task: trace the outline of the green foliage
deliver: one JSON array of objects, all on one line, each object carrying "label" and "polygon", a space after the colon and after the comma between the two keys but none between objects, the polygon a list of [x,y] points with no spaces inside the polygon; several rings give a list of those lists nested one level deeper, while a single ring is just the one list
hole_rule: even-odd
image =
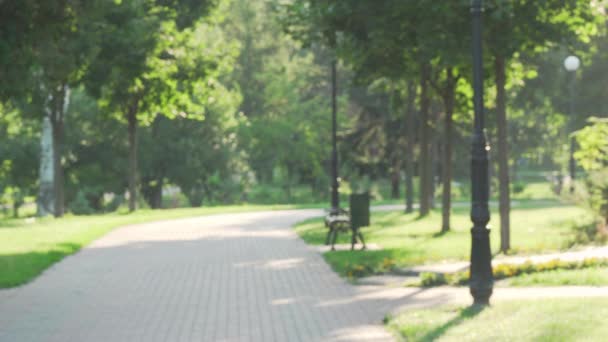
[{"label": "green foliage", "polygon": [[508,279],[508,286],[523,286],[527,287],[532,286],[604,286],[608,285],[608,267],[594,267],[578,269],[560,269],[549,271],[521,275]]},{"label": "green foliage", "polygon": [[85,192],[81,190],[77,194],[73,201],[69,204],[70,211],[75,215],[90,215],[94,213],[94,210],[90,206],[86,196]]},{"label": "green foliage", "polygon": [[38,166],[37,162],[39,151],[39,145],[36,134],[38,127],[37,123],[30,120],[18,120],[19,112],[9,107],[0,106],[0,156],[2,156],[0,160],[0,204],[12,204],[15,211],[14,214],[18,214],[19,207],[24,204],[25,197],[34,195],[36,188],[36,182]]},{"label": "green foliage", "polygon": [[[562,270],[581,270],[591,268],[597,268],[608,267],[608,259],[596,258],[587,258],[581,261],[562,261],[558,259],[540,263],[533,263],[529,261],[522,264],[500,264],[493,267],[494,280],[499,280],[531,274],[539,273]],[[464,285],[468,284],[469,278],[469,271],[464,272],[450,273],[445,274],[424,272],[420,274],[420,286],[428,287],[446,285]]]},{"label": "green foliage", "polygon": [[588,175],[586,179],[586,190],[583,194],[587,204],[598,216],[601,222],[601,227],[605,228],[608,222],[608,142],[605,135],[608,134],[608,120],[591,118],[588,125],[574,134],[580,148],[575,152],[575,158]]},{"label": "green foliage", "polygon": [[443,285],[448,284],[448,282],[445,274],[440,273],[428,272],[422,272],[420,275],[420,286],[426,287],[439,286]]},{"label": "green foliage", "polygon": [[574,246],[593,245],[602,245],[608,242],[608,232],[601,222],[598,221],[597,215],[593,214],[583,219],[572,220],[571,225],[572,238],[564,245],[564,248],[570,248]]},{"label": "green foliage", "polygon": [[[414,164],[419,165],[424,150],[418,130],[419,122],[429,122],[432,133],[443,132],[442,118],[452,94],[454,111],[454,137],[437,137],[438,150],[451,141],[454,148],[454,176],[460,183],[467,178],[471,114],[469,1],[420,1],[216,0],[119,0],[32,1],[0,1],[0,78],[5,81],[0,86],[0,186],[3,205],[20,204],[37,192],[39,116],[50,113],[65,133],[57,147],[65,174],[65,200],[71,204],[83,188],[90,207],[97,212],[105,211],[104,195],[123,194],[128,183],[125,173],[132,152],[137,152],[139,189],[150,207],[163,207],[162,191],[179,187],[192,205],[250,202],[276,203],[317,202],[328,197],[330,146],[330,63],[338,57],[338,142],[341,178],[345,179],[343,193],[374,187],[391,176],[400,181],[407,166],[403,156],[409,139],[414,142]],[[583,59],[583,72],[576,77],[580,109],[573,127],[590,114],[602,116],[605,108],[600,76],[606,67],[607,36],[596,8],[582,1],[485,0],[486,56],[500,54],[507,57],[511,155],[514,173],[530,164],[551,168],[563,164],[568,80],[561,68],[564,53],[578,53]],[[430,66],[432,118],[405,119],[405,112],[417,113],[421,65]],[[608,178],[598,170],[589,174],[589,194],[596,212],[602,211],[602,180]],[[489,137],[493,143],[495,94],[490,90],[487,97]],[[125,132],[129,116],[134,117],[139,129],[130,132],[138,145],[130,147]],[[71,89],[70,105],[65,116],[61,110],[66,85]],[[535,192],[516,183],[512,190],[523,199]],[[469,186],[465,183],[453,191],[456,198],[468,197]],[[456,81],[450,85],[447,69],[452,71]],[[388,198],[381,190],[374,196]],[[591,152],[597,145],[582,148]]]},{"label": "green foliage", "polygon": [[518,194],[523,193],[526,187],[526,183],[524,182],[515,182],[513,183],[512,184],[512,190],[514,194]]},{"label": "green foliage", "polygon": [[114,195],[110,201],[104,206],[104,211],[109,212],[113,212],[117,211],[124,202],[124,197],[119,195]]},{"label": "green foliage", "polygon": [[347,263],[343,271],[346,277],[350,279],[354,279],[372,275],[375,274],[383,274],[388,273],[394,270],[395,266],[395,262],[393,259],[386,257],[379,263],[372,263],[374,262],[366,263]]},{"label": "green foliage", "polygon": [[[382,250],[348,251],[338,251],[324,254],[325,259],[337,273],[345,277],[347,265],[367,265],[374,271],[380,270],[383,262],[387,258],[393,261],[397,267],[409,267],[415,265],[445,261],[461,261],[468,260],[470,256],[470,215],[468,207],[456,203],[453,213],[453,228],[449,233],[438,235],[437,228],[441,221],[441,215],[433,211],[428,217],[420,218],[416,213],[404,214],[400,212],[374,212],[371,219],[372,225],[362,229],[366,242],[380,245]],[[588,219],[590,215],[586,210],[570,205],[560,204],[556,201],[540,200],[518,200],[513,209],[513,226],[512,233],[514,254],[535,254],[552,251],[557,251],[571,245],[577,234],[572,228],[574,219]],[[321,220],[310,220],[296,226],[295,231],[308,243],[319,245],[324,244],[327,231]],[[497,250],[499,245],[499,230],[491,229],[492,250]],[[337,243],[349,243],[350,234],[338,234]],[[499,218],[496,214],[496,207],[492,207],[492,212],[490,226],[494,226]]]}]

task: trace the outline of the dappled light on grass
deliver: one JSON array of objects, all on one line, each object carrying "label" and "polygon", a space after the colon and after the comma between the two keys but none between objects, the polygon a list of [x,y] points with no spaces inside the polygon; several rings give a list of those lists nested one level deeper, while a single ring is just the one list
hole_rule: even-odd
[{"label": "dappled light on grass", "polygon": [[388,326],[408,341],[536,341],[540,340],[551,341],[557,340],[564,341],[576,340],[595,341],[604,340],[608,333],[608,326],[603,322],[608,312],[608,298],[583,299],[566,299],[521,300],[506,302],[498,302],[482,310],[474,307],[459,308],[455,307],[443,307],[431,309],[409,311],[388,321]]},{"label": "dappled light on grass", "polygon": [[[443,261],[468,261],[470,250],[470,231],[471,225],[468,208],[456,207],[453,211],[451,231],[440,233],[441,219],[440,211],[433,211],[425,218],[419,218],[417,213],[405,214],[401,211],[385,212],[374,212],[371,219],[372,225],[362,229],[366,242],[378,244],[382,249],[378,251],[341,251],[324,253],[324,256],[330,265],[343,276],[348,276],[348,272],[360,266],[365,269],[364,274],[385,272],[381,264],[388,258],[398,267]],[[512,210],[512,254],[529,254],[561,250],[573,240],[575,235],[572,229],[572,220],[585,220],[589,215],[585,210],[572,205],[562,204],[556,201],[549,202],[543,201],[523,200]],[[323,245],[327,232],[322,220],[316,219],[304,222],[296,226],[296,231],[307,243]],[[499,229],[491,229],[492,250],[497,253],[499,242]],[[350,234],[338,234],[338,243],[349,243]],[[490,228],[498,226],[498,214],[493,211]]]},{"label": "dappled light on grass", "polygon": [[571,286],[575,285],[596,286],[608,286],[608,267],[596,267],[592,268],[571,270],[556,270],[531,274],[524,274],[510,279],[506,281],[508,285],[513,286]]}]

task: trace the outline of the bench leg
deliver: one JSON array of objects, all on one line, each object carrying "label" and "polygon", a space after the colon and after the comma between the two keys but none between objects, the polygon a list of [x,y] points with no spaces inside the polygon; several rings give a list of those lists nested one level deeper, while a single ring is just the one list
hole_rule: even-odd
[{"label": "bench leg", "polygon": [[335,251],[335,245],[334,247],[337,237],[337,231],[336,227],[332,227],[331,232],[332,232],[331,245],[331,250],[334,251]]},{"label": "bench leg", "polygon": [[367,249],[366,248],[366,245],[364,240],[363,235],[360,231],[361,230],[357,230],[357,234],[362,244],[363,244],[362,249],[363,250]]},{"label": "bench leg", "polygon": [[332,234],[333,229],[330,227],[327,234],[326,238],[325,245],[329,245],[331,236]]}]

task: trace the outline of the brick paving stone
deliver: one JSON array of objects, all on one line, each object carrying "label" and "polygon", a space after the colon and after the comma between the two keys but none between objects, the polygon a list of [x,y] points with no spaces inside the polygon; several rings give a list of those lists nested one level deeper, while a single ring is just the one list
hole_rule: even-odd
[{"label": "brick paving stone", "polygon": [[32,282],[17,289],[0,290],[0,341],[287,341],[390,341],[393,337],[381,326],[381,320],[393,305],[395,298],[370,295],[370,289],[350,285],[334,273],[315,250],[307,247],[290,228],[295,222],[323,214],[319,209],[218,215],[135,225],[115,230],[74,255],[66,258],[49,269]]}]

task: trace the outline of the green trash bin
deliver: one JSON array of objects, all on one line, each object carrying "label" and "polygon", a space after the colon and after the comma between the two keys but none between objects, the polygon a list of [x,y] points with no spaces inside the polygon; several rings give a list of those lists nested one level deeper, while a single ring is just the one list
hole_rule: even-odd
[{"label": "green trash bin", "polygon": [[354,229],[357,229],[361,227],[365,227],[370,225],[370,195],[366,192],[367,193],[351,194],[349,200],[350,208],[351,224]]}]

